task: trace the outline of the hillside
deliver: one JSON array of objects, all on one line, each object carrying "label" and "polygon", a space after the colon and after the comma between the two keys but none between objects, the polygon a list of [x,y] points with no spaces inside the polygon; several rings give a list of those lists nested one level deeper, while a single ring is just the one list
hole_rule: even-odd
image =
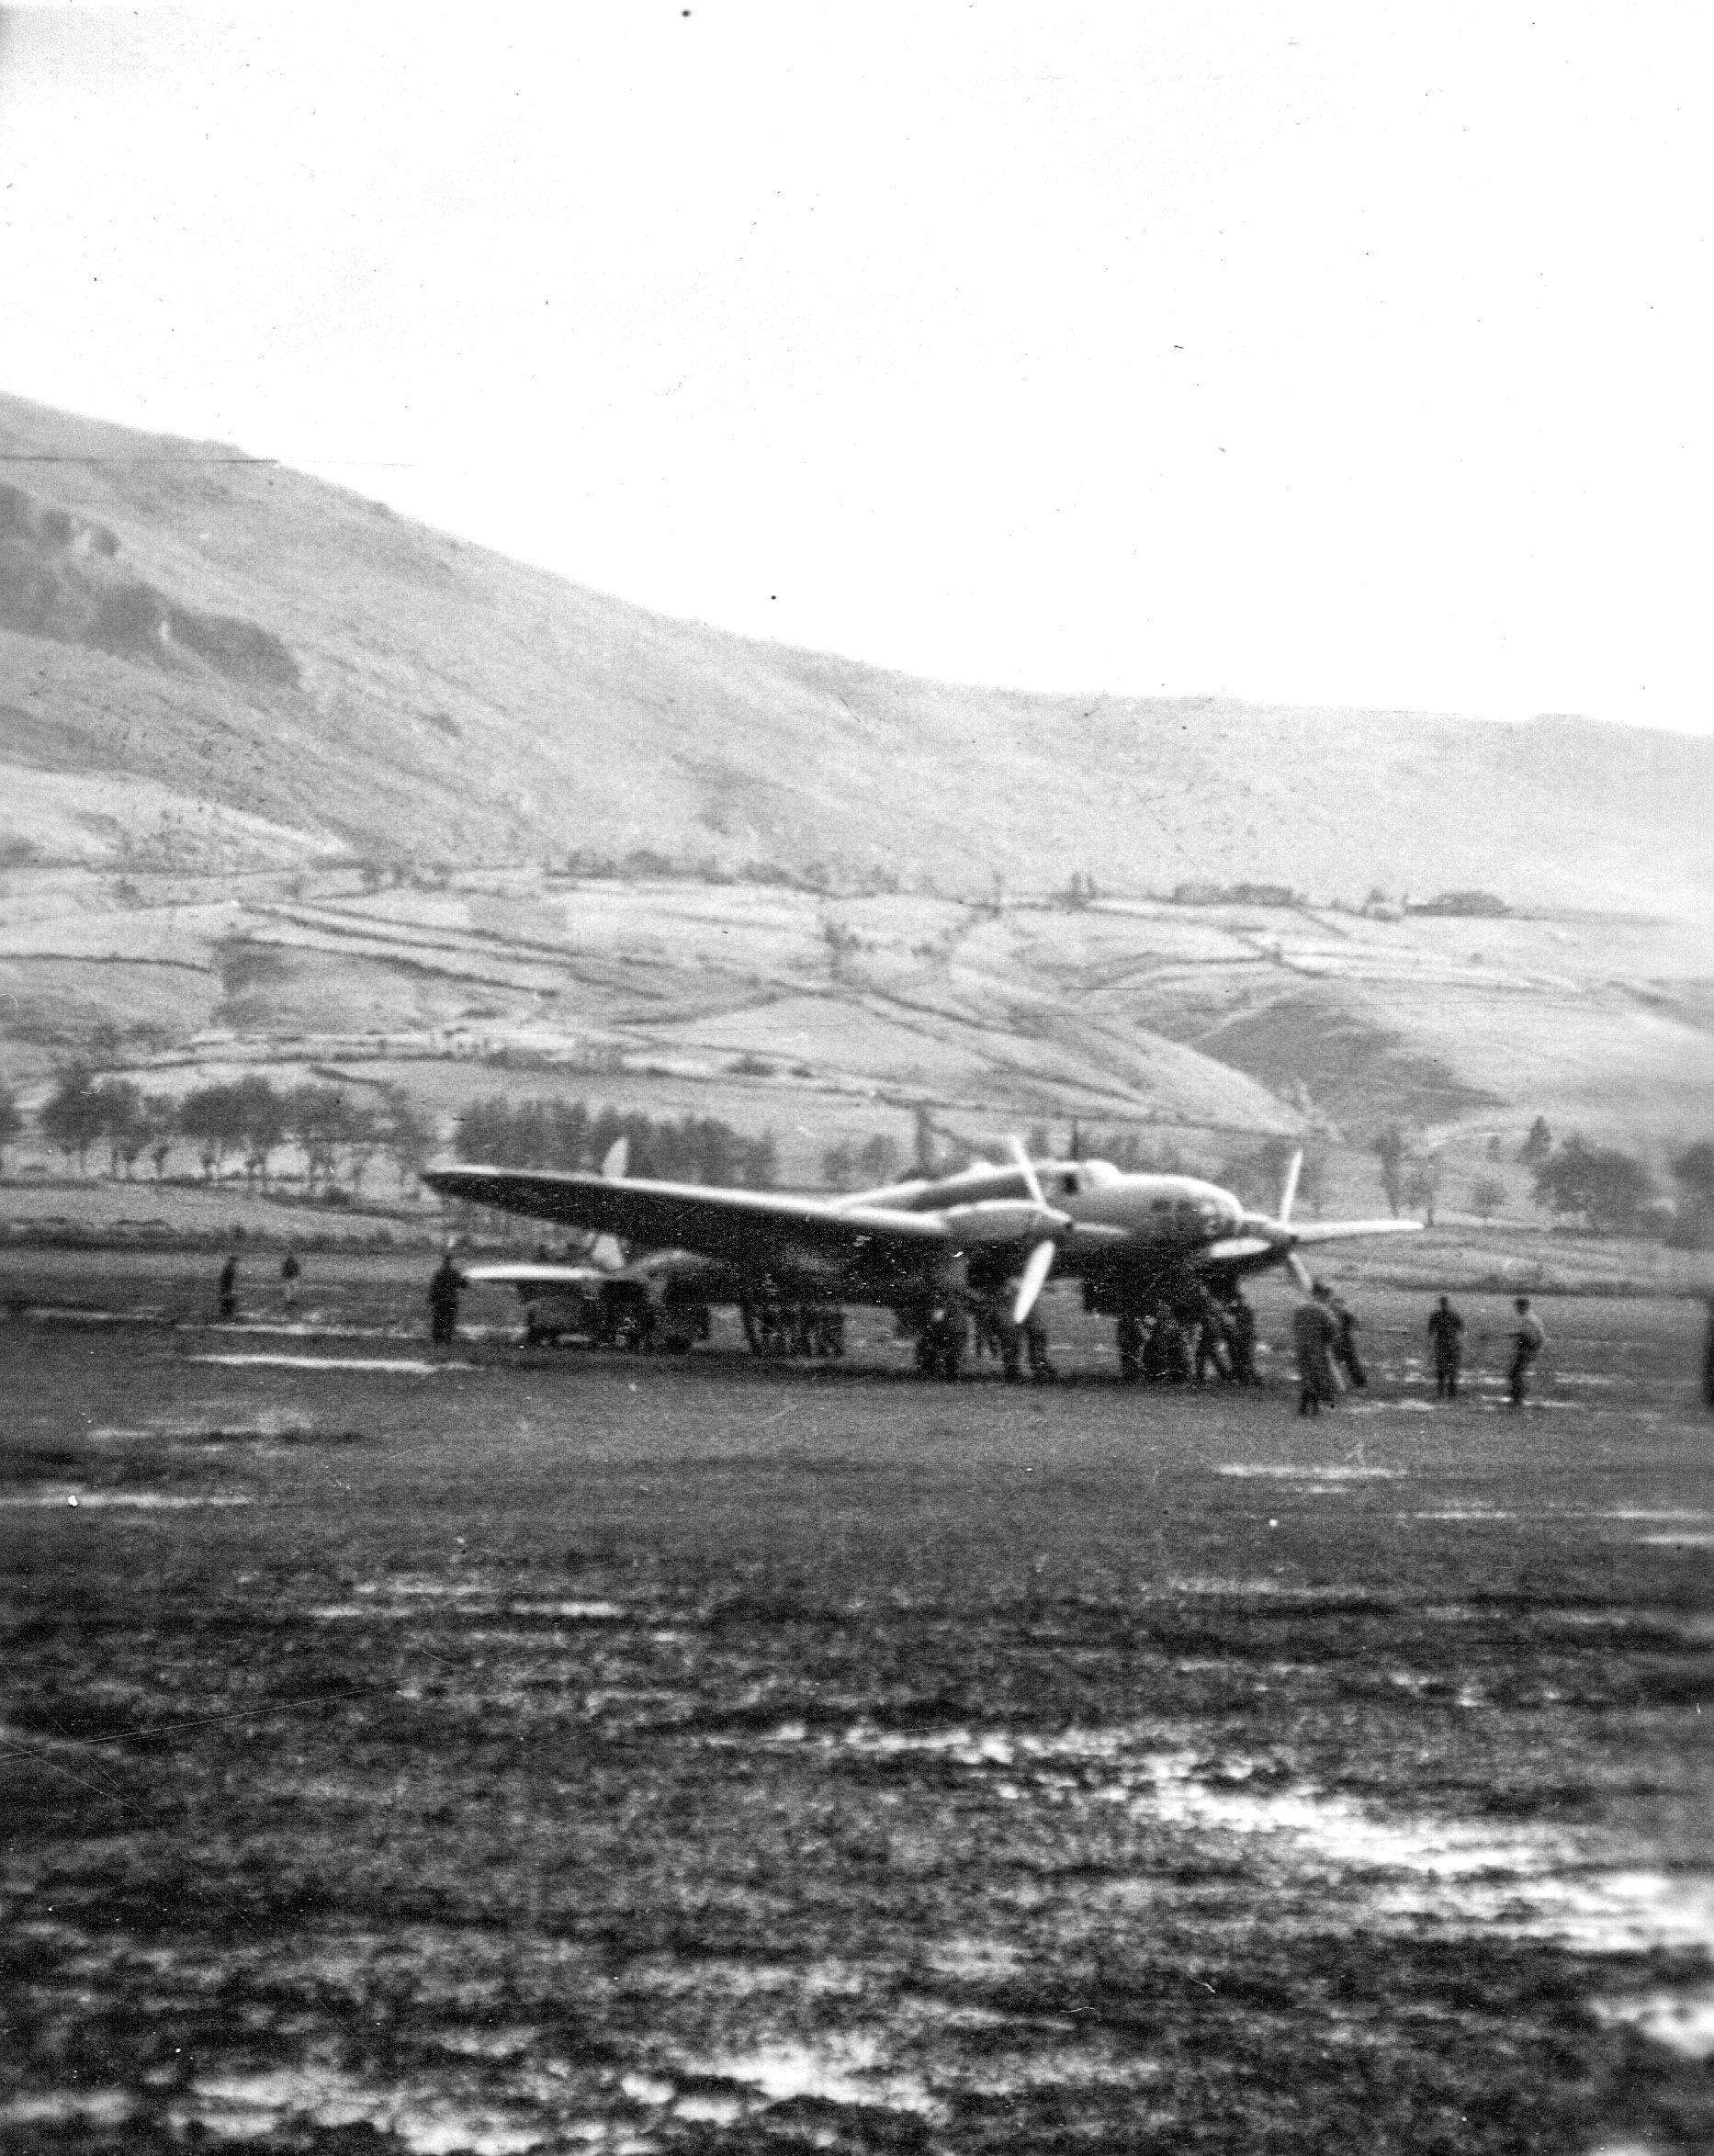
[{"label": "hillside", "polygon": [[[775,1131],[787,1175],[815,1180],[823,1147],[885,1133],[908,1145],[919,1108],[961,1142],[1069,1119],[1213,1169],[1290,1131],[1316,1136],[1336,1196],[1373,1210],[1373,1131],[1396,1120],[1465,1180],[1506,1158],[1533,1115],[1663,1157],[1714,1127],[1713,744],[1558,719],[1516,728],[1419,717],[1013,695],[918,682],[658,618],[409,524],[334,488],[209,446],[158,441],[0,399],[0,1078],[35,1100],[73,1054],[170,1091],[241,1067],[401,1086],[442,1123],[480,1091],[553,1089]],[[1393,895],[1485,886],[1516,909],[1494,920],[1355,911],[1371,884]],[[1168,902],[1159,894],[1183,883],[1288,885],[1317,903]],[[1097,904],[1061,902],[1073,869],[1099,879]],[[685,870],[652,875],[637,850]]]},{"label": "hillside", "polygon": [[403,863],[558,863],[576,846],[619,857],[637,847],[732,872],[749,863],[883,875],[953,893],[1054,884],[1077,867],[1132,894],[1193,879],[1279,881],[1322,899],[1485,885],[1518,906],[1594,907],[1706,919],[1714,909],[1714,854],[1704,837],[1714,792],[1714,744],[1560,717],[1513,727],[1410,714],[1294,711],[1199,701],[1034,696],[928,683],[661,618],[409,523],[352,494],[218,446],[158,439],[0,398],[0,756],[5,782],[0,849],[7,859],[191,867],[276,866],[344,852]]}]

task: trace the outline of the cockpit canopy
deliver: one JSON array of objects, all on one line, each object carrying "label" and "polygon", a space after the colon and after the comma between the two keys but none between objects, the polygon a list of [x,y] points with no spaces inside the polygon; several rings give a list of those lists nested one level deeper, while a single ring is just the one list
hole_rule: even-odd
[{"label": "cockpit canopy", "polygon": [[1084,1159],[1072,1162],[1055,1164],[1041,1177],[1044,1191],[1054,1187],[1066,1195],[1074,1196],[1084,1191],[1108,1187],[1122,1180],[1121,1171],[1111,1163],[1099,1159]]}]

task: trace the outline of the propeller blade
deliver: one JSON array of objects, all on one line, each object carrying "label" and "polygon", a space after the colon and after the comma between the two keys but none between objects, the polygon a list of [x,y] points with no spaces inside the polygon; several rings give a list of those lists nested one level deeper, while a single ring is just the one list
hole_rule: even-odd
[{"label": "propeller blade", "polygon": [[1050,1210],[1034,1166],[1021,1142],[1015,1134],[1009,1138],[1009,1146],[1014,1160],[1020,1170],[1030,1196],[1035,1204],[1044,1212]]},{"label": "propeller blade", "polygon": [[1301,1147],[1294,1151],[1288,1167],[1278,1217],[1280,1224],[1284,1226],[1289,1224],[1303,1161],[1303,1153]]},{"label": "propeller blade", "polygon": [[1309,1292],[1313,1286],[1313,1277],[1307,1266],[1295,1251],[1286,1253],[1285,1262],[1302,1291]]},{"label": "propeller blade", "polygon": [[1022,1326],[1032,1309],[1052,1268],[1056,1255],[1056,1245],[1051,1240],[1043,1240],[1032,1249],[1020,1281],[1012,1310],[1012,1324]]}]

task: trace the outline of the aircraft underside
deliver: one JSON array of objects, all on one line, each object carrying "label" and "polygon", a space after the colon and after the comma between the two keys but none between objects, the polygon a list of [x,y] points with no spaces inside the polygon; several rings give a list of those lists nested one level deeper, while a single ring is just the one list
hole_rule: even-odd
[{"label": "aircraft underside", "polygon": [[[829,1268],[824,1261],[750,1270],[699,1260],[662,1267],[660,1286],[660,1327],[646,1344],[678,1349],[707,1335],[707,1309],[716,1304],[737,1309],[750,1352],[765,1360],[839,1359],[844,1352],[844,1308],[863,1304],[893,1311],[901,1334],[916,1341],[916,1368],[923,1376],[950,1381],[969,1364],[993,1359],[1008,1381],[1052,1382],[1054,1374],[1042,1304],[1020,1325],[1011,1316],[1016,1265],[964,1257],[902,1278],[898,1268]],[[1115,1342],[1122,1375],[1128,1381],[1240,1375],[1248,1360],[1231,1338],[1238,1268],[1198,1274],[1176,1253],[1162,1252],[1146,1263],[1108,1269],[1080,1281],[1083,1308],[1115,1319]],[[629,1324],[621,1337],[637,1345],[637,1326]]]}]

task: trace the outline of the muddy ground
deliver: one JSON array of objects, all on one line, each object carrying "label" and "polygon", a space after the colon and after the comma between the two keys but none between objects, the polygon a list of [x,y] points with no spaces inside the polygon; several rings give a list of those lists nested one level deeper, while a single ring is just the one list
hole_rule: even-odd
[{"label": "muddy ground", "polygon": [[[1256,1394],[1118,1387],[1102,1335],[1056,1307],[1057,1388],[917,1384],[882,1320],[862,1318],[846,1368],[760,1370],[726,1345],[675,1362],[467,1341],[442,1365],[422,1347],[414,1272],[318,1276],[291,1331],[261,1274],[242,1327],[206,1326],[206,1263],[39,1272],[7,1258],[0,1525],[5,1552],[1,2144],[16,2151],[235,2145],[259,2150],[665,2150],[1684,2151],[1714,2148],[1714,1823],[1709,1768],[1713,1422],[1697,1399],[1694,1304],[1545,1300],[1551,1346],[1539,1408],[1505,1413],[1491,1342],[1466,1400],[1434,1407],[1419,1367],[1422,1297],[1370,1297],[1372,1390],[1314,1426],[1297,1421],[1280,1377]],[[1266,1290],[1263,1336],[1281,1334],[1285,1296]]]}]

